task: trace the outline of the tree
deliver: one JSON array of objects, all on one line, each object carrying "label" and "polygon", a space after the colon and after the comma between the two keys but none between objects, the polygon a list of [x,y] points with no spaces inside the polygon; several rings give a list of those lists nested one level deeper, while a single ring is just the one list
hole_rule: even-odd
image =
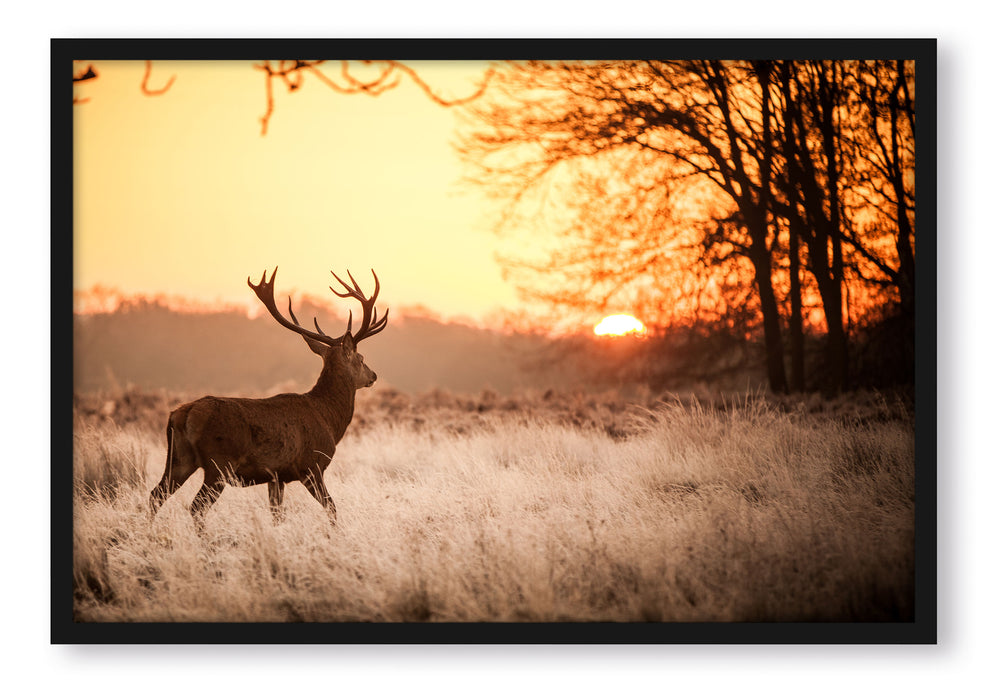
[{"label": "tree", "polygon": [[[501,71],[491,98],[471,111],[482,126],[462,140],[461,151],[475,170],[474,179],[510,205],[510,222],[527,196],[551,179],[554,171],[569,171],[561,179],[580,180],[582,173],[599,168],[603,178],[616,174],[614,163],[627,164],[611,182],[613,189],[630,193],[626,197],[598,198],[589,203],[603,214],[603,236],[623,243],[599,247],[596,256],[609,255],[611,264],[590,254],[580,258],[571,275],[582,295],[590,293],[580,278],[627,283],[632,279],[656,279],[677,265],[681,272],[722,280],[740,273],[738,262],[745,259],[759,305],[769,383],[773,391],[787,390],[778,303],[773,284],[773,257],[779,244],[771,223],[771,160],[763,157],[774,140],[767,116],[772,96],[764,73],[750,66],[702,62],[635,62],[584,64],[530,63]],[[594,254],[594,245],[577,248]],[[599,304],[612,296],[605,289]]]},{"label": "tree", "polygon": [[843,96],[846,72],[841,62],[814,61],[803,64],[780,63],[780,80],[785,93],[785,105],[782,123],[787,178],[781,180],[779,207],[788,218],[791,230],[807,245],[811,270],[817,283],[827,326],[826,373],[831,391],[845,389],[848,383],[848,349],[843,308],[843,288],[845,277],[845,262],[842,225],[843,209],[841,205],[845,152],[838,115]]},{"label": "tree", "polygon": [[[469,127],[458,146],[472,173],[470,180],[481,185],[503,206],[502,230],[545,226],[559,242],[552,268],[545,259],[505,261],[510,273],[530,272],[522,281],[531,295],[558,306],[600,306],[632,290],[680,310],[681,295],[670,288],[727,288],[728,279],[746,276],[755,295],[765,349],[767,379],[773,391],[787,390],[780,308],[785,270],[788,290],[792,387],[804,387],[804,310],[821,305],[826,329],[826,388],[836,392],[848,386],[849,268],[867,285],[899,284],[901,305],[913,305],[913,176],[913,78],[907,64],[756,61],[621,62],[512,64],[500,68],[486,99],[469,109]],[[883,249],[895,236],[899,256],[896,261]],[[802,286],[802,269],[810,270],[815,288]],[[726,313],[715,298],[708,299],[707,310]],[[534,284],[533,273],[553,279],[550,285]],[[864,72],[872,78],[866,88],[856,89]],[[896,208],[896,231],[890,227],[890,207]],[[664,320],[658,309],[652,320]]]},{"label": "tree", "polygon": [[[777,207],[792,232],[806,245],[808,265],[815,279],[827,326],[826,364],[830,390],[846,389],[849,379],[848,321],[849,295],[856,285],[849,275],[851,270],[859,284],[875,293],[897,286],[901,313],[913,313],[914,297],[913,148],[913,74],[909,80],[905,62],[862,62],[812,61],[798,63],[778,62],[775,66],[783,92],[782,137],[785,167],[778,185]],[[893,240],[896,254],[888,248]]]},{"label": "tree", "polygon": [[[857,250],[879,275],[875,282],[882,286],[896,285],[902,313],[913,316],[915,292],[914,231],[915,199],[914,176],[915,164],[914,71],[913,62],[899,61],[872,61],[859,64],[856,79],[858,95],[864,107],[856,146],[864,167],[858,170],[861,175],[858,185],[863,191],[861,209],[869,209],[873,214],[865,225],[874,236],[861,235],[851,240]],[[890,262],[892,257],[869,247],[883,242],[883,231],[896,230],[896,262]]]}]

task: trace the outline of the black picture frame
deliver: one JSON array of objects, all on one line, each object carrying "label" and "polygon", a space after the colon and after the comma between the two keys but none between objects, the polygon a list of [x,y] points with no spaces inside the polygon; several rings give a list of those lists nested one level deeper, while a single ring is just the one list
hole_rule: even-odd
[{"label": "black picture frame", "polygon": [[[172,644],[181,643],[352,644],[375,643],[414,644],[659,644],[932,644],[937,642],[936,587],[936,49],[935,39],[652,39],[648,40],[410,39],[365,40],[361,39],[86,39],[56,38],[51,41],[52,358],[65,358],[52,365],[52,441],[51,642],[57,644]],[[202,623],[73,623],[72,518],[72,481],[64,477],[72,459],[72,355],[64,352],[64,337],[72,338],[73,109],[71,72],[74,58],[113,60],[251,60],[263,55],[418,60],[721,58],[834,59],[899,58],[916,60],[917,130],[917,198],[916,241],[917,280],[916,343],[916,460],[915,621],[894,623]]]}]

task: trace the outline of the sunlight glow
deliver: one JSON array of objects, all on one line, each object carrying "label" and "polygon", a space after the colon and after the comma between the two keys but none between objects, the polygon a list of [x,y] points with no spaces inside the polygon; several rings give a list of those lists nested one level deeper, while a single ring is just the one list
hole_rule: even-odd
[{"label": "sunlight glow", "polygon": [[[458,122],[453,111],[433,103],[411,79],[378,97],[340,94],[312,80],[288,99],[285,92],[275,92],[275,110],[263,137],[259,120],[265,110],[265,87],[254,61],[155,61],[147,86],[160,90],[174,74],[175,83],[164,96],[147,97],[140,90],[147,69],[145,60],[93,61],[99,77],[72,88],[86,103],[73,107],[73,289],[115,289],[127,296],[180,296],[192,301],[258,308],[258,300],[244,282],[279,264],[279,294],[307,294],[323,302],[332,302],[330,270],[351,270],[364,285],[373,267],[382,281],[381,307],[422,305],[447,318],[463,315],[476,323],[519,304],[513,284],[503,280],[484,221],[476,215],[487,199],[479,187],[454,190],[464,168],[450,141]],[[426,83],[446,96],[470,95],[488,62],[431,61],[412,63]],[[347,139],[330,138],[329,134],[349,134]]]},{"label": "sunlight glow", "polygon": [[634,317],[626,314],[617,314],[605,317],[594,329],[594,333],[600,336],[605,335],[618,336],[633,333],[640,335],[645,332],[645,328],[644,324]]}]

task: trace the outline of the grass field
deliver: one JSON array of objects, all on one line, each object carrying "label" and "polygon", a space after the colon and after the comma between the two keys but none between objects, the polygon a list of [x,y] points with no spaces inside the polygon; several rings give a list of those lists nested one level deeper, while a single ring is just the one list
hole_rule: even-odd
[{"label": "grass field", "polygon": [[317,503],[298,483],[286,488],[286,520],[272,524],[265,487],[227,488],[207,517],[204,535],[198,536],[187,508],[203,478],[196,474],[150,521],[146,498],[164,470],[166,414],[184,397],[130,393],[76,397],[74,448],[74,608],[76,621],[905,621],[914,616],[914,433],[912,409],[893,397],[863,393],[836,404],[812,396],[780,402],[753,395],[703,399],[650,396],[645,390],[626,397],[554,394],[455,396],[441,392],[412,396],[385,388],[361,392],[354,420],[325,477],[337,506],[338,526],[331,526]]}]

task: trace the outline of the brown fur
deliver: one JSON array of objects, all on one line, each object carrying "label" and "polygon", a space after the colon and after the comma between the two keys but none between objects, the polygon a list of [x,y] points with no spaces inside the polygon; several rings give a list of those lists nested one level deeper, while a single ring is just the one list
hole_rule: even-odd
[{"label": "brown fur", "polygon": [[207,396],[179,407],[170,414],[167,430],[168,452],[164,475],[149,497],[152,515],[199,467],[205,470],[203,485],[192,501],[191,512],[200,528],[205,514],[228,484],[244,486],[268,483],[271,510],[276,522],[281,518],[284,484],[300,480],[335,522],[336,509],[324,483],[324,473],[353,415],[356,390],[373,384],[377,377],[365,364],[349,331],[338,345],[328,345],[306,338],[311,349],[323,359],[323,369],[314,387],[305,394],[284,394],[258,399]]}]

